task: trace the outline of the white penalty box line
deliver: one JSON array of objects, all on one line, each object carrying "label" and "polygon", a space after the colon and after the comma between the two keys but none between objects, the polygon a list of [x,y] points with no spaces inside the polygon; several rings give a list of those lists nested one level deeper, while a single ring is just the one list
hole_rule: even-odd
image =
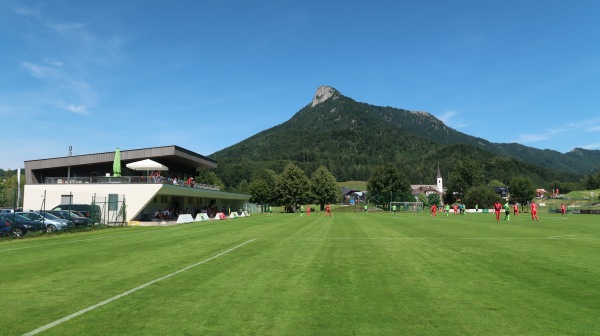
[{"label": "white penalty box line", "polygon": [[146,287],[153,284],[171,277],[175,275],[186,271],[194,267],[201,265],[231,252],[255,240],[254,238],[215,255],[209,258],[188,266],[166,275],[148,282],[139,286],[112,297],[96,304],[69,315],[32,331],[25,334],[23,336],[35,335],[51,328],[57,325],[70,320],[76,317],[126,296]]}]

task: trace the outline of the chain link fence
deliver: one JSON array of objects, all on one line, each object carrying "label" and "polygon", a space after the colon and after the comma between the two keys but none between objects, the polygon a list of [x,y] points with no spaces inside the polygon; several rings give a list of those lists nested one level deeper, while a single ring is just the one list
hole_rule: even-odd
[{"label": "chain link fence", "polygon": [[60,203],[56,204],[56,197],[52,198],[52,204],[48,201],[49,197],[44,193],[41,200],[39,209],[27,209],[30,210],[51,210],[59,206],[62,210],[72,210],[80,212],[90,218],[90,222],[94,224],[102,224],[110,226],[122,226],[127,225],[127,210],[126,201],[124,195],[114,194],[104,194],[77,192],[72,192],[65,194],[60,195]]}]

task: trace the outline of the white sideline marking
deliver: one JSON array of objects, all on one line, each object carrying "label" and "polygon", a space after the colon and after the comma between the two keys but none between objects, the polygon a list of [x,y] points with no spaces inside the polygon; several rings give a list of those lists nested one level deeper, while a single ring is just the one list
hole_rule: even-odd
[{"label": "white sideline marking", "polygon": [[326,238],[327,237],[321,238],[317,237],[311,238],[287,238],[290,240],[359,240],[407,240],[537,240],[560,239],[600,239],[600,238],[596,237],[582,237],[582,235],[564,235],[566,236],[543,237],[473,237],[390,237],[356,238],[348,237],[346,238],[342,237],[334,238],[336,237]]},{"label": "white sideline marking", "polygon": [[573,235],[568,235],[554,236],[547,238],[550,239],[567,239],[586,238],[590,238],[588,237],[581,237],[587,235],[585,234],[571,234]]},{"label": "white sideline marking", "polygon": [[215,259],[243,246],[255,240],[254,238],[213,256],[209,258],[191,265],[146,283],[122,293],[89,307],[62,318],[39,328],[25,334],[24,336],[36,335],[37,334],[76,317],[90,311],[123,297],[135,292],[148,286],[190,269],[194,267]]}]

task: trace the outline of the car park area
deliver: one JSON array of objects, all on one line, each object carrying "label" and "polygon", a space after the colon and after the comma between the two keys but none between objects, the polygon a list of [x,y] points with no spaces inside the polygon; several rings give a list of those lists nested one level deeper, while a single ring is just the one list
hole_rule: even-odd
[{"label": "car park area", "polygon": [[[6,214],[0,214],[0,222],[3,222],[3,228],[4,226],[3,234],[6,235],[10,234],[15,238],[20,238],[26,235],[27,233],[37,231],[47,231],[46,225],[42,222],[34,220],[30,220],[29,218],[22,216],[16,213],[9,214],[5,213]],[[10,226],[10,230],[6,229]]]}]

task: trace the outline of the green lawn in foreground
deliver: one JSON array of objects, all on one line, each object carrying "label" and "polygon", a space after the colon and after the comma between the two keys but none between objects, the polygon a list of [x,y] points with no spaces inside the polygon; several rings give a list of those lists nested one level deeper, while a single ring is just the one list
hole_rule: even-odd
[{"label": "green lawn in foreground", "polygon": [[169,227],[123,228],[0,243],[3,266],[0,275],[0,310],[2,314],[1,335],[19,335],[29,332],[154,280],[203,261],[246,242],[243,246],[136,291],[46,330],[40,335],[595,335],[600,331],[600,216],[540,214],[540,222],[532,222],[527,215],[507,221],[496,222],[491,214],[443,215],[433,218],[426,214],[403,214],[393,217],[388,213],[334,213],[334,218],[324,218],[322,213],[301,217],[296,214],[259,215],[240,219],[178,225]]}]

